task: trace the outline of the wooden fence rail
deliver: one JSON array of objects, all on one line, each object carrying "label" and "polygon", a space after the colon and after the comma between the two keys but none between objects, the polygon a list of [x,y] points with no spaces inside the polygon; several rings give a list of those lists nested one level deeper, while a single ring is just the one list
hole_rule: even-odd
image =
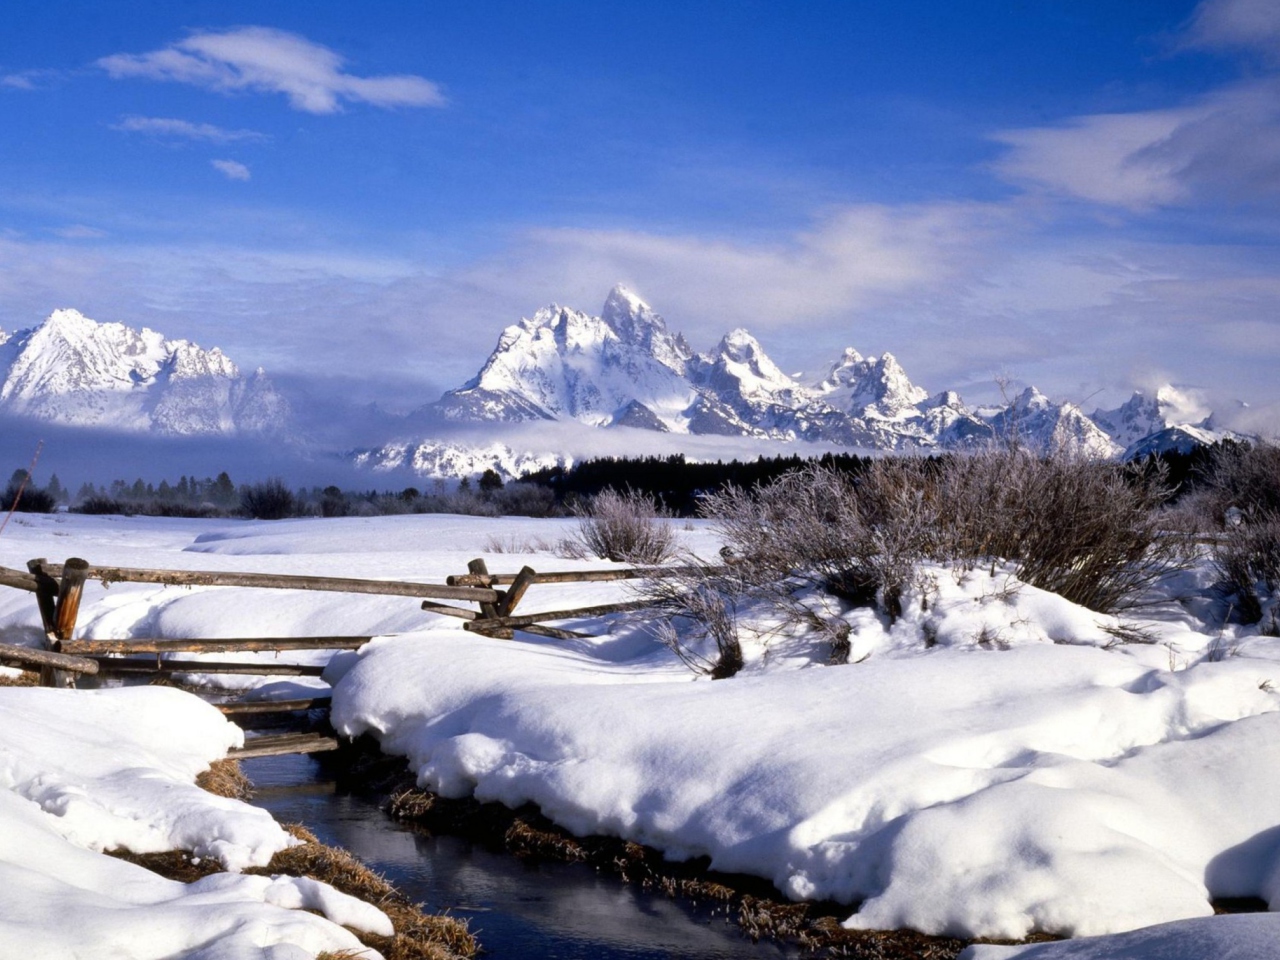
[{"label": "wooden fence rail", "polygon": [[0,664],[7,666],[46,668],[53,668],[71,673],[88,674],[98,674],[100,665],[94,660],[51,651],[0,643]]},{"label": "wooden fence rail", "polygon": [[[475,602],[497,602],[498,592],[489,588],[470,586],[462,587],[416,582],[215,571],[192,571],[86,565],[85,578],[106,584],[128,582],[183,586],[218,586],[336,592],[361,594],[457,600]],[[63,574],[64,565],[43,563],[43,570],[52,578],[56,579]]]},{"label": "wooden fence rail", "polygon": [[0,566],[0,586],[6,586],[31,592],[35,592],[37,588],[35,575],[28,573]]},{"label": "wooden fence rail", "polygon": [[325,636],[319,637],[198,639],[194,638],[169,639],[155,638],[99,639],[65,640],[60,642],[60,652],[82,655],[131,654],[179,652],[273,652],[322,649],[345,650],[357,649],[371,640],[373,636]]},{"label": "wooden fence rail", "polygon": [[[0,585],[34,593],[45,635],[45,650],[0,644],[0,664],[40,668],[42,685],[74,687],[77,676],[169,675],[191,673],[279,676],[321,676],[325,666],[264,660],[235,662],[171,658],[171,654],[272,652],[358,649],[373,636],[312,636],[306,637],[73,639],[82,595],[87,582],[282,589],[418,598],[423,611],[462,620],[464,629],[486,636],[511,639],[515,631],[564,640],[592,640],[591,635],[547,624],[553,621],[594,618],[644,608],[648,602],[637,600],[523,614],[514,613],[533,586],[648,579],[685,573],[694,568],[645,567],[539,573],[527,566],[515,573],[490,574],[483,559],[471,560],[466,574],[448,577],[445,584],[401,581],[217,571],[200,571],[100,566],[75,557],[58,564],[40,558],[29,561],[27,572],[0,567]],[[337,749],[335,737],[312,731],[254,738],[230,755],[240,758]],[[284,701],[246,701],[218,705],[229,716],[287,713],[329,708],[327,696]],[[697,568],[712,573],[725,568]]]},{"label": "wooden fence rail", "polygon": [[321,676],[325,669],[324,665],[310,664],[267,662],[233,662],[194,660],[162,659],[158,657],[145,659],[139,658],[99,657],[92,658],[99,668],[99,674],[108,676],[125,674],[162,675],[201,673],[206,674],[233,674],[257,676]]}]

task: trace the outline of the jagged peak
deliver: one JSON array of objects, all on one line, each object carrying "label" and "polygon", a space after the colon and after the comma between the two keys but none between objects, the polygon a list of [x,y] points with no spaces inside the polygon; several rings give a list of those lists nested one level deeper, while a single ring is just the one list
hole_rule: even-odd
[{"label": "jagged peak", "polygon": [[932,396],[921,404],[925,409],[933,409],[948,408],[963,412],[967,409],[959,393],[953,390],[944,390]]},{"label": "jagged peak", "polygon": [[33,332],[42,332],[46,334],[57,334],[65,337],[69,334],[89,334],[100,325],[74,308],[59,308],[52,311],[47,318],[38,325]]},{"label": "jagged peak", "polygon": [[736,362],[748,362],[764,354],[762,346],[745,328],[739,327],[724,335],[717,347],[716,352]]},{"label": "jagged peak", "polygon": [[839,387],[852,385],[860,375],[865,361],[863,356],[853,347],[846,347],[839,358],[831,365],[826,376],[816,384],[817,388],[825,392],[833,390]]},{"label": "jagged peak", "polygon": [[644,312],[652,312],[650,305],[622,283],[618,283],[610,291],[606,298],[602,311],[602,317],[608,322],[613,315],[634,315]]},{"label": "jagged peak", "polygon": [[1044,409],[1052,404],[1048,397],[1032,384],[1024,389],[1015,399],[1011,405],[1012,408],[1021,410],[1030,409]]}]

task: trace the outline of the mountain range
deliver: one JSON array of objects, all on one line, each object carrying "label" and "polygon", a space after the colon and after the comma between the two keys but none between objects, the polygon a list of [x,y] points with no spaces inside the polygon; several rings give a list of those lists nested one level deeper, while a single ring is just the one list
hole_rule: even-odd
[{"label": "mountain range", "polygon": [[73,309],[59,309],[35,327],[10,334],[0,330],[0,414],[53,422],[61,425],[170,436],[227,436],[268,434],[288,427],[289,404],[275,389],[261,368],[246,378],[219,348],[206,350],[186,340],[170,340],[147,328],[137,331],[118,323],[97,323]]},{"label": "mountain range", "polygon": [[[967,449],[994,441],[1017,441],[1039,450],[1064,447],[1089,456],[1111,458],[1213,441],[1227,435],[1206,419],[1193,424],[1176,419],[1189,404],[1173,387],[1162,387],[1153,396],[1138,391],[1123,406],[1086,415],[1076,404],[1052,401],[1032,386],[995,408],[971,409],[954,390],[931,395],[913,383],[892,353],[867,357],[848,347],[821,376],[807,381],[784,374],[746,329],[734,329],[709,352],[697,353],[648,304],[621,285],[610,291],[599,316],[553,304],[506,328],[476,377],[417,412],[419,418],[473,423],[572,422],[596,428],[629,427],[674,434],[728,436],[817,443],[872,450],[914,451]],[[420,460],[435,442],[426,438],[412,452]]]},{"label": "mountain range", "polygon": [[[866,357],[850,346],[819,375],[808,379],[786,375],[745,328],[729,332],[710,350],[699,354],[644,301],[619,284],[609,293],[598,316],[553,304],[506,328],[476,376],[345,456],[359,467],[450,477],[472,475],[490,466],[507,476],[570,459],[554,442],[526,439],[522,450],[497,436],[531,432],[522,425],[560,424],[588,448],[590,437],[623,427],[664,436],[673,453],[683,436],[781,442],[804,442],[863,450],[908,451],[957,450],[1013,439],[1035,449],[1067,448],[1095,458],[1127,457],[1214,441],[1228,435],[1207,418],[1187,419],[1193,404],[1173,387],[1135,394],[1120,407],[1086,414],[1074,403],[1053,401],[1031,386],[999,406],[971,409],[954,390],[931,395],[913,383],[892,353]],[[297,436],[289,405],[260,368],[246,378],[223,352],[115,323],[96,323],[74,310],[57,310],[36,327],[0,337],[0,414],[78,426],[169,436]],[[474,435],[469,441],[446,438],[461,431]]]}]

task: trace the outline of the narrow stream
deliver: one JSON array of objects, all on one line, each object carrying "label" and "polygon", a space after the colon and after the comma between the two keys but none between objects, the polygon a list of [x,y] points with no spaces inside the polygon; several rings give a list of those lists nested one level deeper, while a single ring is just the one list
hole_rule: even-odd
[{"label": "narrow stream", "polygon": [[800,952],[770,943],[752,944],[724,915],[634,888],[584,865],[522,860],[457,837],[428,835],[396,823],[367,799],[338,792],[333,783],[323,779],[319,762],[303,755],[243,760],[243,767],[258,789],[254,804],[267,809],[280,822],[301,822],[326,843],[343,847],[385,876],[411,899],[425,903],[432,913],[445,910],[468,921],[487,955],[498,959],[553,958],[560,960],[658,960],[675,956],[713,960],[756,960],[800,956]]}]

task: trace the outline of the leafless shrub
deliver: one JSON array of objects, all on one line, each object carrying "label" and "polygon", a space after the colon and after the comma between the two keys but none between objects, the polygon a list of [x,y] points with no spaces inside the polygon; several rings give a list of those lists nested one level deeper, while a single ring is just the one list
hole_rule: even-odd
[{"label": "leafless shrub", "polygon": [[294,495],[279,478],[272,478],[246,487],[241,494],[241,506],[244,513],[255,519],[266,520],[283,519],[294,515],[296,501]]},{"label": "leafless shrub", "polygon": [[1182,539],[1165,531],[1161,509],[1171,494],[1166,472],[1158,469],[1144,476],[1128,466],[1087,459],[1062,451],[1039,457],[1019,450],[990,450],[969,458],[953,458],[940,473],[941,517],[945,520],[939,560],[999,557],[1016,562],[1019,579],[1099,612],[1112,612],[1133,605],[1147,587],[1177,565],[1185,555]]},{"label": "leafless shrub", "polygon": [[574,514],[578,519],[578,528],[571,537],[561,542],[560,548],[567,556],[584,557],[597,557],[614,561],[648,565],[663,563],[671,558],[676,548],[676,535],[667,519],[651,498],[637,491],[629,490],[621,492],[608,488],[595,496],[588,504],[574,506]]},{"label": "leafless shrub", "polygon": [[733,488],[705,500],[706,513],[716,522],[747,579],[754,583],[792,578],[807,580],[855,604],[875,600],[890,617],[901,614],[901,595],[918,563],[929,560],[975,564],[994,557],[1014,561],[1018,578],[1095,610],[1109,612],[1128,605],[1180,557],[1178,538],[1163,536],[1158,511],[1169,495],[1161,475],[1144,479],[1115,464],[1087,460],[1062,452],[1040,457],[1026,451],[993,449],[969,457],[955,456],[940,460],[897,458],[878,461],[856,479],[820,466],[806,467],[752,493]]},{"label": "leafless shrub", "polygon": [[[1259,623],[1266,615],[1266,603],[1280,591],[1280,446],[1261,443],[1253,445],[1226,445],[1218,451],[1211,465],[1205,470],[1191,504],[1202,529],[1216,533],[1213,551],[1226,606],[1226,617],[1247,624]],[[1263,630],[1272,630],[1277,618],[1274,607]]]},{"label": "leafless shrub", "polygon": [[1227,513],[1234,507],[1242,521],[1280,517],[1280,446],[1269,443],[1226,445],[1219,450],[1200,481],[1200,496],[1220,529],[1227,525]]},{"label": "leafless shrub", "polygon": [[812,584],[858,605],[879,599],[886,611],[895,616],[901,612],[900,597],[916,563],[929,553],[928,546],[934,535],[933,503],[922,496],[925,460],[880,460],[857,482],[841,472],[819,466],[806,467],[750,492],[732,486],[703,500],[703,512],[712,519],[729,546],[736,568],[747,582],[759,585],[784,581],[793,585]]},{"label": "leafless shrub", "polygon": [[[731,677],[742,668],[743,656],[738,634],[738,606],[748,593],[748,585],[738,577],[719,573],[699,566],[694,561],[672,571],[671,575],[645,581],[644,597],[651,605],[647,610],[647,618],[658,613],[658,619],[648,621],[657,638],[693,670],[716,679]],[[709,653],[709,645],[715,648],[714,656]]]},{"label": "leafless shrub", "polygon": [[[1280,514],[1251,518],[1228,530],[1214,552],[1215,562],[1230,595],[1234,613],[1240,622],[1250,625],[1262,621],[1264,614],[1264,600],[1280,591]],[[1276,618],[1272,610],[1272,622]]]}]

